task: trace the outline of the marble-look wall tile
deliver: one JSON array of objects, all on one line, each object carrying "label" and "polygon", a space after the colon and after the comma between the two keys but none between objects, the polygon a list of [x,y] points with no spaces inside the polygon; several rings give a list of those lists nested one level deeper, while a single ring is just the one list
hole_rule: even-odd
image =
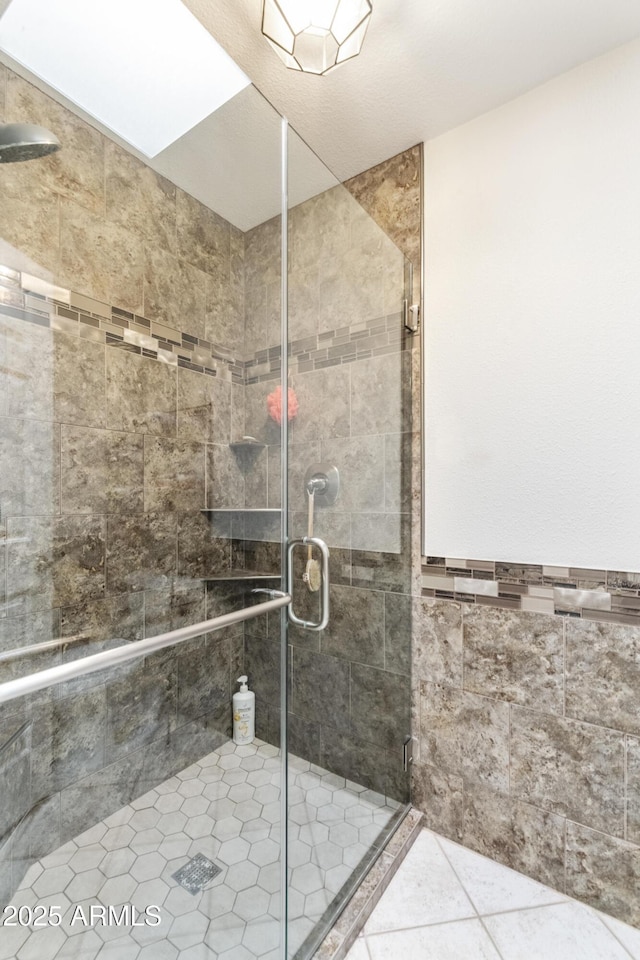
[{"label": "marble-look wall tile", "polygon": [[206,453],[207,477],[206,505],[208,509],[217,508],[241,508],[245,506],[245,477],[240,460],[228,444],[207,444]]},{"label": "marble-look wall tile", "polygon": [[228,275],[217,271],[215,275],[207,274],[205,326],[205,338],[214,343],[223,344],[238,356],[243,355],[245,340],[245,299],[244,276],[244,257],[237,253],[231,255]]},{"label": "marble-look wall tile", "polygon": [[157,434],[172,437],[176,435],[176,410],[177,368],[168,366],[149,359],[109,348],[106,359],[107,417],[109,428],[128,432]]},{"label": "marble-look wall tile", "polygon": [[37,800],[61,789],[103,766],[105,758],[106,697],[104,688],[99,688],[75,696],[42,704],[34,708],[32,734],[32,800]]},{"label": "marble-look wall tile", "polygon": [[229,539],[216,537],[208,518],[202,512],[180,515],[178,522],[178,573],[183,577],[206,579],[212,576],[229,570],[231,563],[231,543]]},{"label": "marble-look wall tile", "polygon": [[[320,724],[306,721],[292,713],[288,713],[288,748],[290,752],[299,757],[303,757],[312,763],[321,764]],[[277,720],[280,716],[276,712]]]},{"label": "marble-look wall tile", "polygon": [[3,785],[3,801],[0,807],[0,837],[3,841],[13,831],[30,807],[31,785],[31,724],[18,721],[6,721],[0,724],[0,773]]},{"label": "marble-look wall tile", "polygon": [[183,645],[177,653],[177,723],[181,725],[210,713],[226,705],[230,707],[231,691],[231,641],[214,633],[207,638],[199,638]]},{"label": "marble-look wall tile", "polygon": [[421,175],[421,149],[418,145],[346,181],[345,185],[366,211],[386,232],[419,271],[420,261]]},{"label": "marble-look wall tile", "polygon": [[0,516],[4,519],[9,516],[50,515],[60,512],[60,425],[51,423],[25,420],[0,419],[0,463],[2,467],[2,480],[0,490]]},{"label": "marble-look wall tile", "polygon": [[198,338],[205,338],[206,328],[205,323],[207,288],[207,275],[192,264],[179,259],[163,249],[147,247],[144,270],[144,316],[152,320],[162,322]]},{"label": "marble-look wall tile", "polygon": [[105,349],[104,345],[91,342],[56,331],[53,335],[54,341],[53,391],[53,418],[62,422],[98,427],[106,427],[105,379],[104,375]]},{"label": "marble-look wall tile", "polygon": [[318,317],[321,311],[320,294],[320,272],[318,263],[299,269],[290,269],[288,280],[288,303],[289,337],[295,339],[313,335],[317,332]]},{"label": "marble-look wall tile", "polygon": [[637,893],[640,882],[640,847],[611,837],[570,821],[567,825],[566,893],[600,910],[610,914],[629,924],[640,926],[640,903]]},{"label": "marble-look wall tile", "polygon": [[492,790],[474,788],[464,792],[464,819],[462,841],[464,845],[500,862],[560,891],[564,890],[565,819]]},{"label": "marble-look wall tile", "polygon": [[262,638],[245,635],[244,658],[245,670],[249,678],[250,687],[256,693],[256,697],[262,702],[279,708],[281,696],[280,672],[281,654],[279,642],[268,641]]},{"label": "marble-look wall tile", "polygon": [[359,739],[348,733],[344,733],[330,725],[322,724],[320,728],[320,764],[336,774],[368,788],[384,794],[401,802],[408,802],[407,777],[402,773],[401,758],[401,750],[383,750],[379,744]]},{"label": "marble-look wall tile", "polygon": [[144,498],[145,510],[162,512],[193,511],[204,509],[205,501],[205,445],[193,442],[146,436],[144,440]]},{"label": "marble-look wall tile", "polygon": [[0,319],[0,330],[3,336],[4,358],[6,369],[2,384],[5,404],[5,412],[8,417],[50,421],[55,419],[53,402],[55,359],[53,334],[49,329],[2,315]]},{"label": "marble-look wall tile", "polygon": [[401,643],[412,642],[412,654],[411,659],[414,678],[455,687],[462,687],[463,660],[462,617],[460,604],[415,597],[412,600],[411,619],[408,630],[411,641],[406,640],[404,634],[399,638]]},{"label": "marble-look wall tile", "polygon": [[414,762],[411,771],[411,798],[413,806],[424,812],[425,826],[457,842],[462,842],[463,832],[463,781],[461,777],[445,773],[430,764]]},{"label": "marble-look wall tile", "polygon": [[107,765],[63,789],[59,796],[61,811],[61,828],[62,842],[66,842],[124,806],[159,782],[160,778],[153,781],[145,780],[143,772],[145,760],[144,749],[113,763]]},{"label": "marble-look wall tile", "polygon": [[411,646],[412,608],[412,598],[407,595],[384,593],[384,666],[386,670],[408,676],[412,675],[412,650]]},{"label": "marble-look wall tile", "polygon": [[298,715],[308,720],[320,722],[329,726],[343,728],[349,717],[350,697],[350,670],[348,662],[332,657],[300,649],[294,649],[293,657],[292,709]]},{"label": "marble-look wall tile", "polygon": [[422,681],[421,687],[421,761],[431,764],[448,773],[463,777],[465,783],[489,787],[505,794],[509,788],[509,705],[454,688]]},{"label": "marble-look wall tile", "polygon": [[566,711],[568,716],[640,735],[640,713],[638,709],[638,699],[640,691],[640,628],[606,623],[592,623],[571,618],[566,624]]},{"label": "marble-look wall tile", "polygon": [[359,663],[351,663],[351,728],[354,735],[363,740],[367,740],[392,750],[396,749],[401,757],[403,741],[410,733],[410,703],[407,698],[407,681],[405,677]]},{"label": "marble-look wall tile", "polygon": [[3,265],[49,280],[55,279],[58,275],[60,256],[60,201],[57,195],[36,196],[32,197],[3,195],[2,214]]},{"label": "marble-look wall tile", "polygon": [[106,139],[105,146],[105,177],[104,184],[106,207],[106,217],[152,245],[176,253],[176,188],[174,184],[154,171],[116,143]]},{"label": "marble-look wall tile", "polygon": [[395,513],[362,513],[353,511],[351,515],[351,545],[354,550],[369,551],[380,554],[402,554],[408,539],[408,516]]},{"label": "marble-look wall tile", "polygon": [[230,255],[230,224],[212,210],[204,207],[194,198],[179,188],[176,195],[178,256],[206,273],[212,274],[228,272]]},{"label": "marble-look wall tile", "polygon": [[351,224],[354,213],[360,209],[342,185],[337,185],[296,206],[289,211],[289,247],[290,269],[292,273],[300,272],[311,267],[320,259],[341,257],[351,246]]},{"label": "marble-look wall tile", "polygon": [[205,606],[205,586],[204,582],[180,578],[174,578],[163,590],[146,590],[144,598],[144,636],[149,637],[203,621],[207,618]]},{"label": "marble-look wall tile", "polygon": [[[220,380],[186,369],[178,368],[177,414],[178,420],[178,437],[183,440],[225,444],[231,440],[231,401],[233,384],[229,381]],[[237,436],[242,436],[242,428]]]},{"label": "marble-look wall tile", "polygon": [[402,355],[399,353],[375,357],[349,364],[351,376],[351,392],[350,396],[352,429],[352,435],[387,434],[395,434],[402,433],[406,416],[403,404]]},{"label": "marble-look wall tile", "polygon": [[[71,607],[63,607],[60,613],[60,636],[76,639],[62,648],[62,662],[66,663],[142,639],[144,632],[144,596],[141,592],[123,594]],[[64,698],[104,684],[111,678],[128,673],[129,665],[96,672],[60,684],[57,689],[58,695]]]},{"label": "marble-look wall tile", "polygon": [[[246,606],[257,600],[248,591],[248,585],[241,581],[230,580],[206,583],[206,617],[210,619]],[[267,638],[267,617],[263,615],[250,621],[252,635]],[[249,623],[245,624],[237,624],[218,632],[219,635],[244,638],[245,633],[245,625],[249,629]],[[278,621],[278,638],[279,636],[279,619]]]},{"label": "marble-look wall tile", "polygon": [[[290,510],[301,514],[304,518],[308,518],[308,498],[305,482],[305,475],[308,468],[321,460],[321,449],[319,440],[303,443],[289,443],[289,462],[288,481]],[[281,447],[279,443],[268,445],[268,507],[279,509],[281,502]],[[316,507],[314,515],[316,522],[321,523],[324,516],[340,512],[341,503],[337,502],[333,507],[325,508]],[[306,522],[304,521],[304,531],[306,534]],[[350,537],[350,531],[346,534]]]},{"label": "marble-look wall tile", "polygon": [[63,424],[62,428],[61,471],[62,512],[69,514],[121,514],[142,512],[143,507],[143,490],[144,462],[143,437],[111,430],[97,430]]},{"label": "marble-look wall tile", "polygon": [[340,507],[342,511],[375,512],[384,510],[384,438],[380,435],[347,439],[331,439],[323,440],[321,450],[323,460],[331,462],[338,468],[341,480]]},{"label": "marble-look wall tile", "polygon": [[45,608],[76,604],[103,597],[105,588],[105,544],[106,522],[102,517],[80,517],[70,516],[55,518],[12,518],[7,521],[8,546],[7,599],[12,615],[17,616]]},{"label": "marble-look wall tile", "polygon": [[563,642],[563,620],[557,617],[496,608],[467,605],[464,615],[464,688],[483,695],[514,702],[538,710],[561,715],[563,711],[564,665]]},{"label": "marble-look wall tile", "polygon": [[231,386],[231,410],[230,433],[230,440],[239,440],[245,433],[245,389],[244,385],[233,383]]},{"label": "marble-look wall tile", "polygon": [[164,655],[153,662],[136,663],[135,669],[125,677],[108,684],[106,689],[107,711],[105,735],[105,750],[107,762],[115,761],[147,744],[165,737],[176,727],[177,693],[177,670],[175,656],[170,657]]},{"label": "marble-look wall tile", "polygon": [[[412,510],[411,473],[412,448],[418,441],[418,435],[406,432],[398,434],[386,434],[384,438],[385,444],[384,456],[385,462],[385,510],[391,512],[411,514]],[[403,411],[403,428],[408,425],[409,420],[406,405]]]},{"label": "marble-look wall tile", "polygon": [[613,731],[572,720],[548,716],[519,707],[511,706],[511,788],[513,796],[542,808],[620,837],[624,830],[624,736]]},{"label": "marble-look wall tile", "polygon": [[40,801],[31,807],[13,837],[14,878],[19,877],[20,860],[29,861],[42,858],[62,844],[60,829],[60,795],[57,793]]},{"label": "marble-look wall tile", "polygon": [[252,289],[272,283],[280,281],[281,265],[281,217],[276,217],[245,232],[245,288]]},{"label": "marble-look wall tile", "polygon": [[330,585],[330,620],[328,626],[320,635],[321,649],[322,653],[348,660],[373,666],[383,667],[385,658],[384,631],[385,596],[382,592],[339,585]]},{"label": "marble-look wall tile", "polygon": [[31,84],[8,70],[7,93],[7,113],[15,122],[26,118],[52,131],[62,143],[62,149],[35,164],[13,164],[3,178],[3,191],[31,198],[56,195],[70,199],[95,214],[104,216],[104,152],[106,139],[101,133]]},{"label": "marble-look wall tile", "polygon": [[[349,437],[351,432],[350,404],[349,400],[350,394],[351,371],[355,364],[349,364],[320,370],[303,374],[294,374],[291,378],[291,386],[296,394],[298,402],[298,412],[290,427],[291,442],[297,443],[321,439],[339,437]],[[368,432],[354,428],[354,433]]]},{"label": "marble-look wall tile", "polygon": [[10,617],[0,620],[0,652],[3,652],[44,642],[60,637],[60,618],[58,609],[47,609],[26,616]]},{"label": "marble-look wall tile", "polygon": [[626,741],[626,758],[627,768],[626,779],[627,801],[627,839],[640,845],[640,740],[627,736]]},{"label": "marble-look wall tile", "polygon": [[94,214],[71,200],[61,199],[60,204],[60,263],[58,279],[61,284],[77,292],[140,314],[143,306],[144,251],[142,242],[132,233],[116,224],[105,220],[103,215]]},{"label": "marble-look wall tile", "polygon": [[263,284],[251,283],[246,279],[244,297],[245,308],[244,325],[244,351],[246,356],[250,357],[255,351],[267,349],[269,345],[267,337],[267,287]]},{"label": "marble-look wall tile", "polygon": [[233,452],[244,475],[245,507],[249,509],[268,508],[268,447],[259,450],[242,453],[234,450]]},{"label": "marble-look wall tile", "polygon": [[106,580],[108,593],[115,594],[148,589],[165,589],[177,573],[177,519],[171,515],[149,513],[142,515],[135,515],[110,518],[107,524]]},{"label": "marble-look wall tile", "polygon": [[276,381],[248,384],[245,389],[245,433],[267,444],[276,446],[280,445],[280,426],[268,415],[267,397],[277,386]]},{"label": "marble-look wall tile", "polygon": [[347,252],[344,257],[323,261],[320,277],[320,312],[318,316],[318,331],[323,332],[333,330],[345,325],[345,320],[349,323],[370,320],[384,315],[384,284],[383,277],[384,263],[381,254],[365,258],[359,248]]},{"label": "marble-look wall tile", "polygon": [[0,64],[0,118],[3,122],[5,121],[6,99],[6,88],[8,69],[2,64]]}]

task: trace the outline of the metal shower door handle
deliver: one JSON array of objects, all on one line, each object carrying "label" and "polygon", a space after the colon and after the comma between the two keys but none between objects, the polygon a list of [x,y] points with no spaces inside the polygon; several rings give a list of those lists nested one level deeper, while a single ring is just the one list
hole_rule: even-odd
[{"label": "metal shower door handle", "polygon": [[293,610],[293,601],[287,606],[287,613],[289,622],[309,630],[318,631],[325,629],[329,621],[329,550],[326,544],[322,539],[315,537],[305,537],[289,541],[287,549],[287,578],[288,588],[291,593],[293,582],[293,552],[296,547],[316,546],[321,554],[321,575],[322,579],[321,594],[321,613],[319,622],[306,621],[296,616]]}]

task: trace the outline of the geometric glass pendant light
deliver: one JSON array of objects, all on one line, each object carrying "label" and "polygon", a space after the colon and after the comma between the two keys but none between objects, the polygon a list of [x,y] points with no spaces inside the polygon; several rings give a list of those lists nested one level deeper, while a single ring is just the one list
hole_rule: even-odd
[{"label": "geometric glass pendant light", "polygon": [[289,69],[319,75],[323,75],[341,63],[358,55],[361,49],[372,11],[371,0],[264,0],[262,26],[262,33]]}]

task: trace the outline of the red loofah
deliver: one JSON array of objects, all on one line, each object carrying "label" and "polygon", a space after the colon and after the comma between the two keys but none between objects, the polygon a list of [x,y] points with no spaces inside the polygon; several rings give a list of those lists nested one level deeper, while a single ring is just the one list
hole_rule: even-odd
[{"label": "red loofah", "polygon": [[[278,386],[267,398],[267,406],[269,415],[279,426],[282,422],[282,387]],[[288,421],[294,419],[298,411],[298,403],[296,395],[292,388],[288,388]]]}]

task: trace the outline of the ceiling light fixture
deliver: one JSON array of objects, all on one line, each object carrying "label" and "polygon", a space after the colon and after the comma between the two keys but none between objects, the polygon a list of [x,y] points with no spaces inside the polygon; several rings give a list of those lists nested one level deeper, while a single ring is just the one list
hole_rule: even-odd
[{"label": "ceiling light fixture", "polygon": [[319,75],[323,75],[338,65],[360,53],[373,8],[370,0],[264,0],[262,24],[262,33],[289,69]]}]

